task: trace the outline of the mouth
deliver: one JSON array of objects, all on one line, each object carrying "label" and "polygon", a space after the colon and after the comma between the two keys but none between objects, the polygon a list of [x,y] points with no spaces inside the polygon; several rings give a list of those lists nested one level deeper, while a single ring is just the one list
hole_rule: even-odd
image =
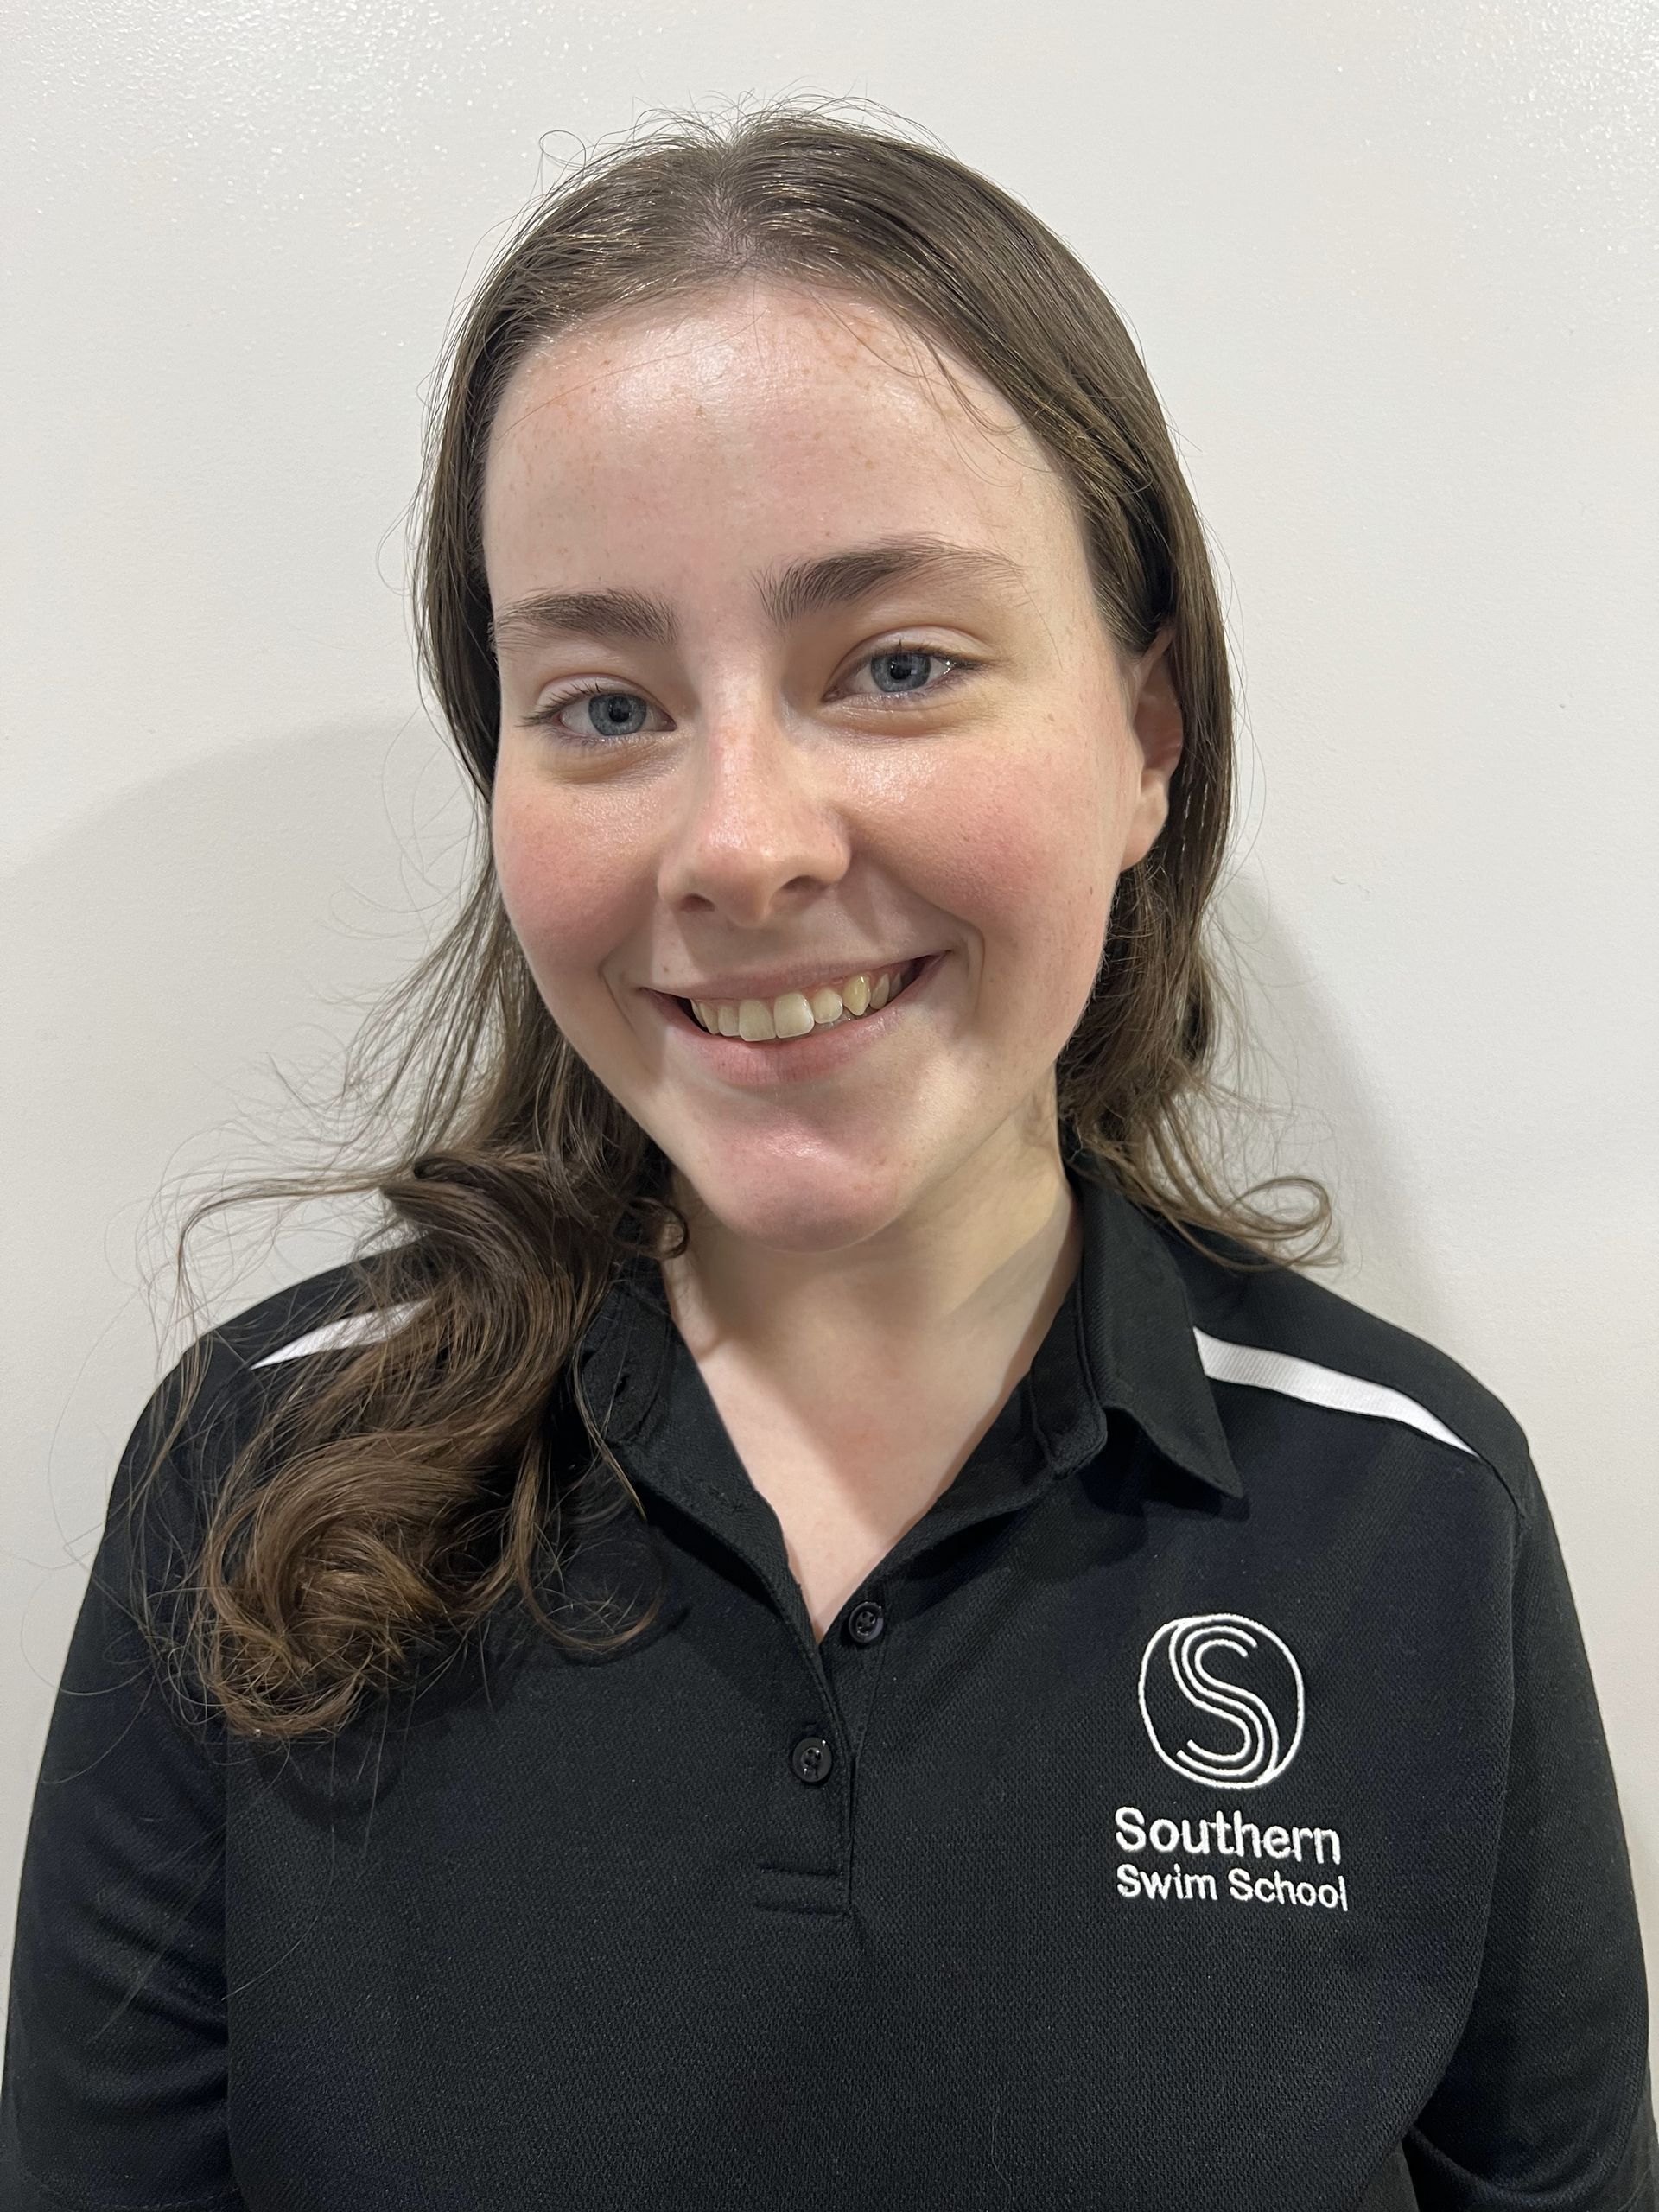
[{"label": "mouth", "polygon": [[[868,988],[856,1012],[850,1002],[830,1020],[817,1020],[804,1035],[812,1035],[847,1022],[863,1020],[908,990],[938,955],[918,956],[887,970],[893,982],[878,1005],[870,1006]],[[688,996],[671,999],[699,1028],[712,1035],[734,1033],[708,1028],[698,1014],[696,1001]],[[792,1036],[772,1037],[744,1037],[745,1043],[760,1044],[796,1041]],[[713,1012],[713,1001],[705,1001],[704,1012]],[[667,995],[652,993],[654,996],[667,998]]]},{"label": "mouth", "polygon": [[855,1015],[849,1012],[798,1037],[747,1039],[710,1033],[697,1019],[688,1000],[646,988],[643,995],[662,1012],[669,1031],[700,1065],[722,1080],[745,1088],[765,1087],[830,1072],[844,1060],[893,1033],[922,1003],[948,954],[938,950],[911,963],[904,982],[881,1007]]}]

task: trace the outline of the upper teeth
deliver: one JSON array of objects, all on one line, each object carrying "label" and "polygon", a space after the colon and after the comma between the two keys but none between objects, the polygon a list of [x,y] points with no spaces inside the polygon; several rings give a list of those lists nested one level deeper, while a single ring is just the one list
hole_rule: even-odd
[{"label": "upper teeth", "polygon": [[862,972],[809,992],[788,991],[769,1001],[749,997],[736,1003],[690,1001],[700,1024],[709,1033],[753,1041],[804,1035],[818,1026],[832,1026],[846,1015],[855,1017],[880,1008],[912,978],[918,962],[883,970]]}]

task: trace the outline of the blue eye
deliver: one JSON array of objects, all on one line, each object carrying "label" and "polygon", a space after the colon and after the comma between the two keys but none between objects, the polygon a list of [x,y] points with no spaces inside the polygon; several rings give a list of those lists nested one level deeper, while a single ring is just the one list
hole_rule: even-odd
[{"label": "blue eye", "polygon": [[[578,748],[602,748],[620,745],[643,734],[643,715],[650,710],[642,695],[596,683],[575,686],[556,695],[524,719],[527,727],[544,728]],[[926,702],[955,682],[959,672],[974,669],[977,663],[905,641],[866,657],[861,666],[873,669],[882,664],[898,664],[902,673],[893,690],[883,689],[855,696],[898,703],[914,696]],[[578,702],[588,702],[587,728],[572,728],[560,720],[565,709]],[[937,664],[950,671],[940,680],[925,683],[910,681],[929,664]]]},{"label": "blue eye", "polygon": [[[911,672],[919,671],[927,662],[946,662],[953,658],[919,647],[900,646],[887,649],[870,657],[864,664],[874,670],[881,663],[897,663],[907,667]],[[902,679],[893,692],[882,692],[883,696],[901,696],[921,689],[922,685],[908,683]],[[938,685],[929,687],[937,690]]]},{"label": "blue eye", "polygon": [[[646,706],[639,694],[592,688],[568,693],[550,702],[526,718],[529,724],[554,726],[576,743],[601,745],[637,736]],[[591,729],[581,732],[568,730],[556,720],[565,707],[578,701],[587,701]],[[630,719],[636,707],[639,711],[639,719]]]}]

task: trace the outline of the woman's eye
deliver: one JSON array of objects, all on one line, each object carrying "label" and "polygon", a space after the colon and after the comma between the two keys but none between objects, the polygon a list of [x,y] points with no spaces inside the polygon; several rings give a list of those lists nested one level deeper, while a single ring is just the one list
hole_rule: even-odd
[{"label": "woman's eye", "polygon": [[[625,746],[632,736],[639,736],[650,709],[639,692],[612,690],[602,683],[587,683],[575,690],[563,691],[524,718],[531,730],[550,730],[572,746]],[[582,709],[581,716],[573,716],[575,728],[563,717],[572,706]]]},{"label": "woman's eye", "polygon": [[[888,699],[936,692],[953,680],[949,676],[941,682],[927,681],[928,664],[947,665],[952,672],[973,665],[961,658],[918,645],[903,645],[887,648],[868,658],[861,665],[876,671],[877,696]],[[880,671],[887,671],[887,681]]]},{"label": "woman's eye", "polygon": [[[548,728],[575,746],[599,748],[624,743],[644,734],[644,720],[652,709],[640,694],[591,683],[559,693],[524,718],[528,727]],[[860,666],[874,671],[875,690],[850,696],[894,701],[919,696],[926,700],[955,681],[957,672],[973,668],[973,662],[918,645],[903,644],[866,656]],[[941,678],[930,678],[930,667],[936,665],[950,671]],[[582,711],[569,722],[563,718],[573,707]]]},{"label": "woman's eye", "polygon": [[[550,700],[525,718],[529,727],[546,727],[576,745],[601,747],[639,735],[644,715],[650,711],[640,694],[590,686],[565,692]],[[580,705],[583,727],[573,727],[563,720],[567,709]]]}]

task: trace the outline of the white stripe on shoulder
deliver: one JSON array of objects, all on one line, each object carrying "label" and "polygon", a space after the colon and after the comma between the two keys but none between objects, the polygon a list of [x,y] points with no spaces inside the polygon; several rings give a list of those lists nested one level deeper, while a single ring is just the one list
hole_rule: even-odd
[{"label": "white stripe on shoulder", "polygon": [[415,1300],[385,1309],[378,1309],[320,1326],[251,1364],[258,1369],[320,1351],[381,1340],[395,1332],[417,1309],[422,1301]]},{"label": "white stripe on shoulder", "polygon": [[1289,1355],[1220,1339],[1195,1328],[1193,1332],[1205,1374],[1217,1380],[1268,1389],[1332,1409],[1398,1421],[1478,1458],[1470,1446],[1421,1404],[1399,1391]]}]

